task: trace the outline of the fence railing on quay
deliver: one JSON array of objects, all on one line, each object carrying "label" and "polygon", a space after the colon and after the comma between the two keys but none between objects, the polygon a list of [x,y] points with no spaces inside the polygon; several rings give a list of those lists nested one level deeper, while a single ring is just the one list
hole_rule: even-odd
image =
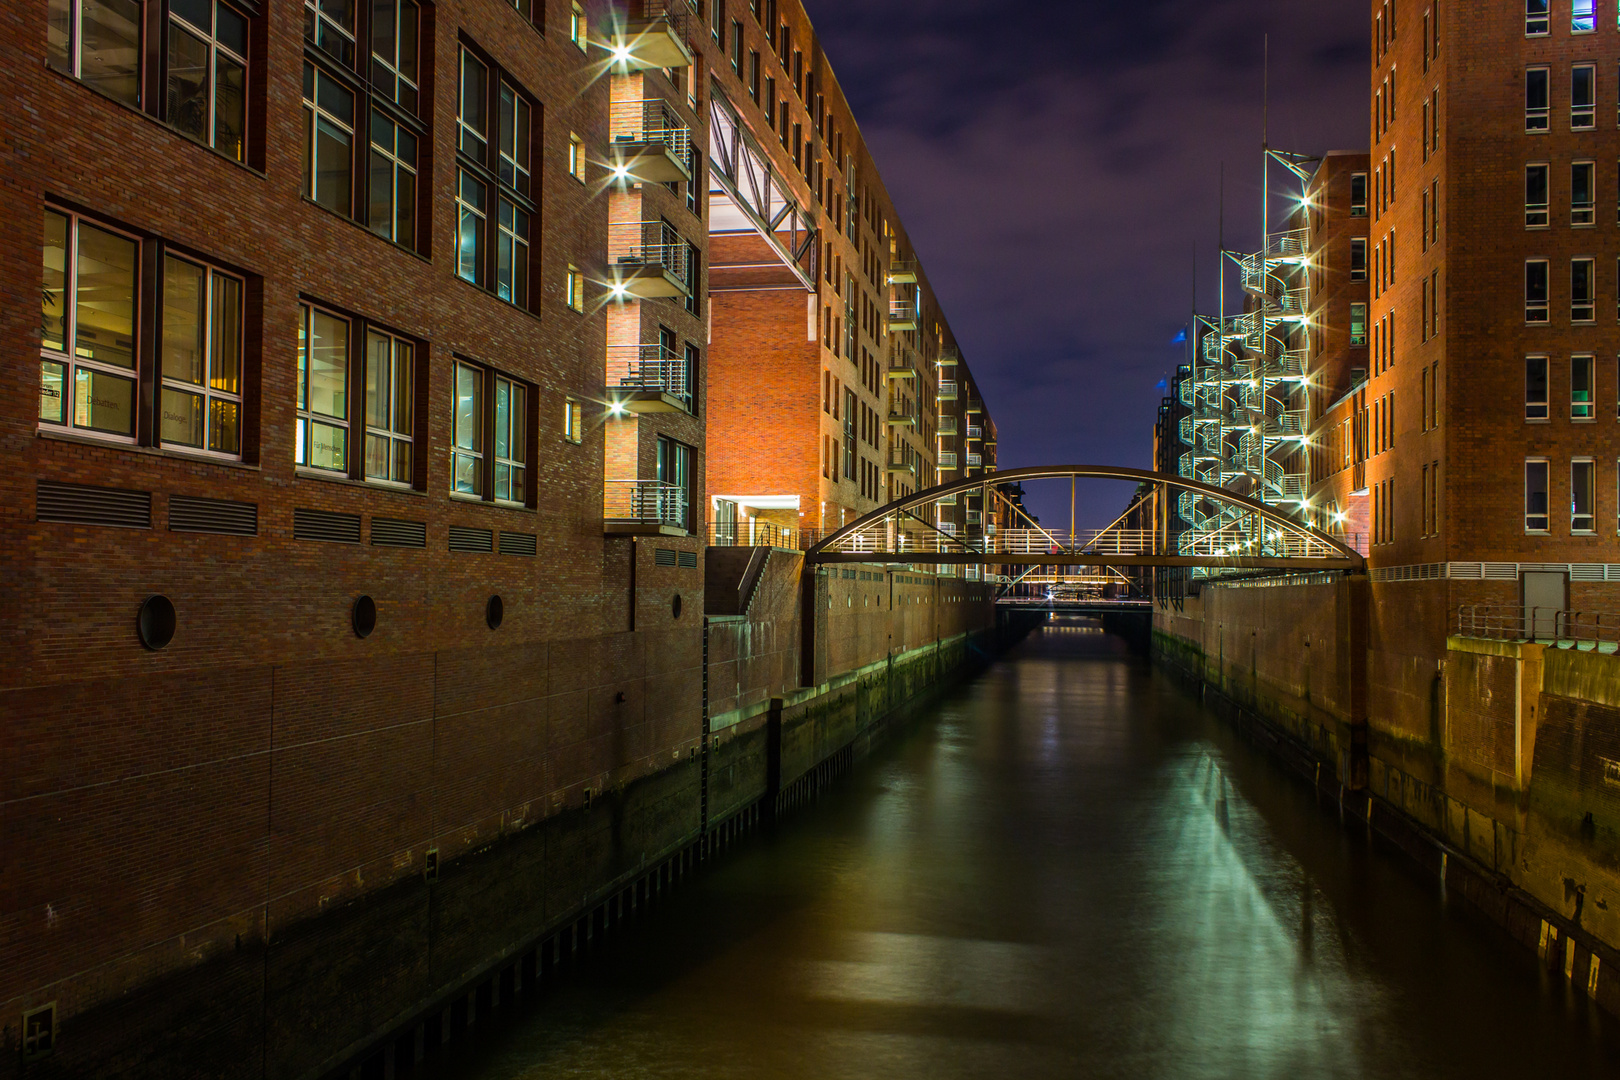
[{"label": "fence railing on quay", "polygon": [[1538,606],[1462,605],[1458,610],[1456,629],[1457,636],[1492,640],[1549,644],[1559,647],[1606,652],[1620,651],[1620,612],[1586,612]]}]

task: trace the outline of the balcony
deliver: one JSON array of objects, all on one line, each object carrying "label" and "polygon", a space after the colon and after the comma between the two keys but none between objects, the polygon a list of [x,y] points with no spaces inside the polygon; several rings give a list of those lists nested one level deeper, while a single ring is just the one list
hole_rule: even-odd
[{"label": "balcony", "polygon": [[937,429],[937,434],[942,436],[947,435],[955,435],[958,429],[957,418],[953,415],[947,415],[939,418]]},{"label": "balcony", "polygon": [[938,467],[940,471],[954,471],[958,466],[958,455],[955,451],[947,452],[942,451],[938,455]]},{"label": "balcony", "polygon": [[897,260],[891,264],[888,280],[890,284],[917,284],[917,266],[915,262]]},{"label": "balcony", "polygon": [[905,455],[891,454],[888,463],[888,472],[895,474],[915,475],[917,471],[916,463],[914,458],[909,458]]},{"label": "balcony", "polygon": [[889,378],[898,379],[915,378],[918,374],[917,364],[914,359],[897,357],[892,360],[887,370]]},{"label": "balcony", "polygon": [[673,227],[662,221],[615,223],[609,226],[610,294],[616,299],[651,299],[689,296],[690,247]]},{"label": "balcony", "polygon": [[940,382],[937,391],[937,399],[942,401],[949,400],[957,400],[958,396],[958,384],[954,381],[946,380]]},{"label": "balcony", "polygon": [[901,409],[894,407],[886,419],[891,426],[911,427],[916,425],[917,419],[915,415]]},{"label": "balcony", "polygon": [[982,439],[983,435],[983,430],[982,426],[969,424],[966,429],[966,438],[972,440]]},{"label": "balcony", "polygon": [[692,399],[687,362],[684,357],[659,344],[609,346],[608,353],[607,397],[620,411],[633,413],[692,412]]},{"label": "balcony", "polygon": [[687,182],[691,180],[691,130],[665,101],[655,99],[612,103],[610,114],[611,145],[609,165],[615,180],[622,184]]},{"label": "balcony", "polygon": [[604,486],[604,527],[606,533],[622,535],[685,535],[688,530],[688,508],[686,490],[680,486],[656,480],[607,480]]},{"label": "balcony", "polygon": [[968,469],[981,468],[983,463],[982,455],[978,453],[966,453],[966,465]]},{"label": "balcony", "polygon": [[683,2],[665,3],[661,0],[633,0],[630,17],[622,29],[613,35],[609,48],[613,65],[618,71],[639,71],[659,68],[674,69],[691,67],[694,55],[687,43],[691,37],[694,14],[689,4]]},{"label": "balcony", "polygon": [[960,362],[960,355],[953,349],[945,349],[941,353],[936,362],[940,367],[957,366]]},{"label": "balcony", "polygon": [[917,330],[919,323],[917,299],[913,297],[908,299],[897,299],[891,300],[889,321],[889,331],[908,331]]}]

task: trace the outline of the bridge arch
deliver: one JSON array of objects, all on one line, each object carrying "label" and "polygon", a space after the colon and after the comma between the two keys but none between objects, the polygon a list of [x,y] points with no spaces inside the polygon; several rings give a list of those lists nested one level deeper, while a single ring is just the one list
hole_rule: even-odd
[{"label": "bridge arch", "polygon": [[[1061,465],[1018,468],[950,482],[894,500],[836,531],[806,551],[806,564],[846,562],[889,562],[963,564],[1203,567],[1212,569],[1365,570],[1365,560],[1354,548],[1284,513],[1280,508],[1193,479],[1119,466]],[[987,494],[1005,484],[1048,479],[1121,480],[1151,485],[1159,491],[1189,492],[1222,508],[1228,525],[1182,537],[1167,530],[1168,512],[1157,513],[1153,530],[1108,528],[1091,534],[1067,536],[1042,528],[984,532],[977,536],[958,536],[927,521],[915,511],[950,497],[982,490]],[[923,539],[913,542],[899,525],[923,525]]]}]

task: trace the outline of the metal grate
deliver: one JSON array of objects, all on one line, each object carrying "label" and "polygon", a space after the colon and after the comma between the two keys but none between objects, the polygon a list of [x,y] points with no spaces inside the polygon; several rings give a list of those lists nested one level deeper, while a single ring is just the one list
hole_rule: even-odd
[{"label": "metal grate", "polygon": [[676,550],[657,548],[655,551],[655,565],[672,567],[677,565],[677,554]]},{"label": "metal grate", "polygon": [[493,530],[485,528],[476,528],[451,525],[449,529],[449,551],[484,553],[493,551]]},{"label": "metal grate", "polygon": [[373,517],[371,524],[371,542],[373,546],[408,547],[422,548],[426,546],[426,527],[424,522]]},{"label": "metal grate", "polygon": [[151,528],[151,496],[149,492],[93,487],[39,480],[36,491],[36,520],[136,528]]},{"label": "metal grate", "polygon": [[357,514],[344,514],[305,508],[294,508],[294,539],[356,544],[361,543],[361,517]]},{"label": "metal grate", "polygon": [[258,505],[251,503],[176,495],[169,497],[168,523],[171,532],[195,532],[250,536],[257,535]]},{"label": "metal grate", "polygon": [[697,557],[695,552],[687,551],[682,551],[678,553],[679,566],[683,568],[695,569],[697,566]]},{"label": "metal grate", "polygon": [[499,551],[501,555],[523,556],[534,557],[537,553],[537,536],[533,534],[502,530],[499,537]]}]

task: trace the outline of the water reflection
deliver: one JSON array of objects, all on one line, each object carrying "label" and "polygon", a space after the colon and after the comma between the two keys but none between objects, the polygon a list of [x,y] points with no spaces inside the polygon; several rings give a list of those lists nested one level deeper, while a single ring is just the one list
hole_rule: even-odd
[{"label": "water reflection", "polygon": [[438,1074],[472,1078],[1183,1077],[1583,1077],[1620,1066],[1614,1028],[1463,908],[1446,906],[1437,886],[1318,806],[1309,787],[1285,777],[1179,691],[1092,630],[1054,628],[1036,635],[816,808],[735,855],[503,1027],[482,1029]]}]

